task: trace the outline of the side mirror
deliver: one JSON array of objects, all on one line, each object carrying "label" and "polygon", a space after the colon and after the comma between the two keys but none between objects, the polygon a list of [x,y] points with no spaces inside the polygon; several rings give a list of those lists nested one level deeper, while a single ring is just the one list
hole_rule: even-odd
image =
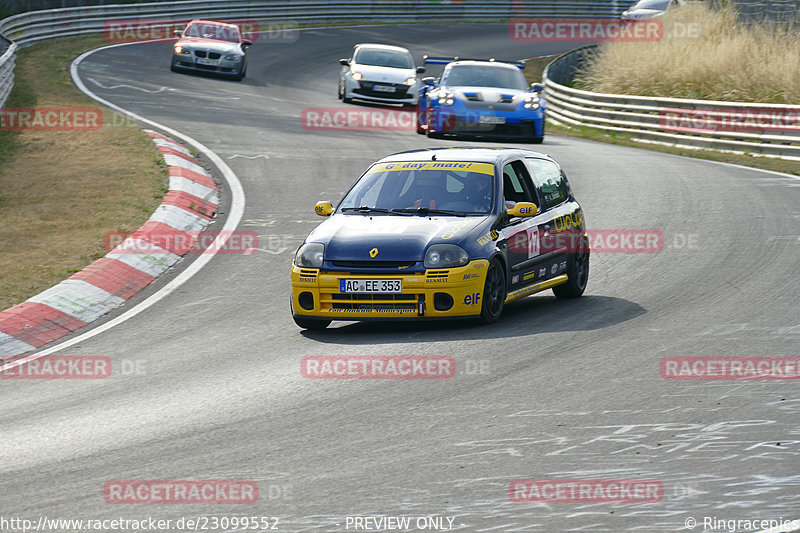
[{"label": "side mirror", "polygon": [[331,203],[327,201],[320,201],[315,204],[315,213],[320,216],[330,216],[334,209]]},{"label": "side mirror", "polygon": [[514,217],[531,217],[536,215],[538,211],[536,204],[529,202],[518,202],[513,208],[507,209],[507,215]]},{"label": "side mirror", "polygon": [[179,29],[174,29],[172,32],[173,36],[177,37],[181,37],[183,33],[183,31]]},{"label": "side mirror", "polygon": [[339,63],[343,66],[349,66],[350,64],[350,60],[345,58],[343,58],[339,60]]},{"label": "side mirror", "polygon": [[426,68],[422,66],[420,66],[416,68],[416,72],[420,74],[425,72],[426,70]]},{"label": "side mirror", "polygon": [[425,77],[420,80],[424,85],[432,86],[435,86],[435,78],[433,77]]},{"label": "side mirror", "polygon": [[532,83],[531,86],[531,90],[534,92],[539,92],[543,90],[544,90],[544,85],[540,83]]},{"label": "side mirror", "polygon": [[247,47],[249,47],[253,45],[253,41],[249,39],[242,39],[242,46],[246,48]]}]

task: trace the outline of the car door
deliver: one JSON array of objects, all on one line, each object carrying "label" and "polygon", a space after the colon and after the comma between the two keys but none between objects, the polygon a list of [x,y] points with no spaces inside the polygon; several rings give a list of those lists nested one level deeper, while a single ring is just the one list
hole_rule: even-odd
[{"label": "car door", "polygon": [[572,196],[566,176],[556,163],[551,160],[543,158],[525,158],[525,164],[541,202],[541,208],[546,219],[540,235],[540,252],[547,270],[545,280],[562,274],[568,269],[568,254],[575,252],[585,227],[582,212],[579,205]]},{"label": "car door", "polygon": [[[534,217],[511,217],[506,219],[499,230],[500,242],[505,244],[507,264],[507,284],[508,292],[512,292],[550,277],[551,258],[541,252],[541,237],[552,222],[548,213],[538,212]],[[506,202],[531,202],[540,207],[541,203],[532,180],[523,160],[519,159],[503,164],[503,195]]]}]

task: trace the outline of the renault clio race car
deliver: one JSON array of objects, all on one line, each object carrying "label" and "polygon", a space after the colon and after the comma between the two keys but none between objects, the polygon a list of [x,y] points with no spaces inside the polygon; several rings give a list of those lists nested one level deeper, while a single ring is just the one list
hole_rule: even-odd
[{"label": "renault clio race car", "polygon": [[330,202],[317,202],[314,212],[329,218],[315,228],[296,251],[291,272],[291,308],[294,321],[304,329],[326,328],[332,320],[478,318],[489,324],[498,320],[506,303],[550,288],[560,299],[581,296],[587,284],[590,253],[582,209],[574,197],[565,173],[551,157],[532,151],[500,148],[443,148],[399,153],[382,159],[370,166],[335,209]]},{"label": "renault clio race car", "polygon": [[524,142],[541,143],[544,137],[545,121],[545,101],[539,94],[544,87],[536,82],[529,87],[521,71],[523,64],[512,64],[493,60],[460,60],[425,56],[425,64],[446,64],[439,82],[432,77],[422,78],[417,117],[417,133],[435,137],[450,135],[491,138],[512,138]]},{"label": "renault clio race car", "polygon": [[338,97],[345,103],[350,103],[354,98],[371,102],[401,104],[408,107],[417,106],[420,83],[416,75],[425,71],[425,67],[415,67],[412,55],[406,48],[380,44],[361,43],[355,45],[352,57],[340,59],[341,68],[338,86]]},{"label": "renault clio race car", "polygon": [[246,49],[253,44],[251,40],[243,38],[240,29],[237,25],[215,21],[201,20],[191,20],[183,31],[176,30],[176,35],[180,37],[174,45],[171,63],[171,70],[177,72],[183,71],[212,72],[231,77],[238,81],[245,77],[247,68]]}]

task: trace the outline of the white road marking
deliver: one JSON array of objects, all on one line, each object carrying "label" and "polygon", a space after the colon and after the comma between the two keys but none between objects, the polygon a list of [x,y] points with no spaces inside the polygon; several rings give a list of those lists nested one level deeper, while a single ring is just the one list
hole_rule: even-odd
[{"label": "white road marking", "polygon": [[163,86],[156,90],[151,90],[147,89],[126,84],[122,84],[110,86],[106,86],[99,81],[94,78],[88,77],[86,79],[90,81],[97,86],[103,89],[112,90],[122,88],[128,88],[137,90],[148,93],[158,93],[167,90],[176,90]]},{"label": "white road marking", "polygon": [[270,156],[264,154],[260,154],[255,156],[247,156],[239,154],[236,154],[229,156],[228,159],[229,160],[236,158],[242,158],[250,160],[258,159],[259,158],[263,158],[266,160],[270,159]]},{"label": "white road marking", "polygon": [[93,329],[54,346],[26,357],[23,361],[30,361],[62,350],[100,334],[130,319],[154,305],[175,291],[188,281],[216,256],[219,250],[223,250],[225,244],[242,219],[245,205],[245,194],[240,181],[234,172],[217,154],[195,139],[178,131],[127,110],[94,94],[83,82],[78,73],[79,64],[92,54],[99,51],[138,43],[133,42],[109,45],[86,52],[74,60],[70,67],[71,76],[77,88],[91,98],[108,107],[133,119],[155,128],[190,145],[206,155],[209,159],[221,172],[231,192],[232,197],[230,213],[223,227],[210,248],[214,252],[202,254],[175,278],[149,297],[117,317]]}]

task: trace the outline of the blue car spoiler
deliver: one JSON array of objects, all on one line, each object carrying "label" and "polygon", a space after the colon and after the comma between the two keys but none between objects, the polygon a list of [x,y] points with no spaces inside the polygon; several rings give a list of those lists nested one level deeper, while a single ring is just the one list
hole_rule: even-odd
[{"label": "blue car spoiler", "polygon": [[456,57],[435,57],[424,55],[423,60],[424,64],[436,64],[445,65],[455,61],[482,61],[504,63],[513,65],[523,70],[526,66],[522,63],[517,61],[509,61],[497,60],[494,58],[470,58],[454,56]]}]

